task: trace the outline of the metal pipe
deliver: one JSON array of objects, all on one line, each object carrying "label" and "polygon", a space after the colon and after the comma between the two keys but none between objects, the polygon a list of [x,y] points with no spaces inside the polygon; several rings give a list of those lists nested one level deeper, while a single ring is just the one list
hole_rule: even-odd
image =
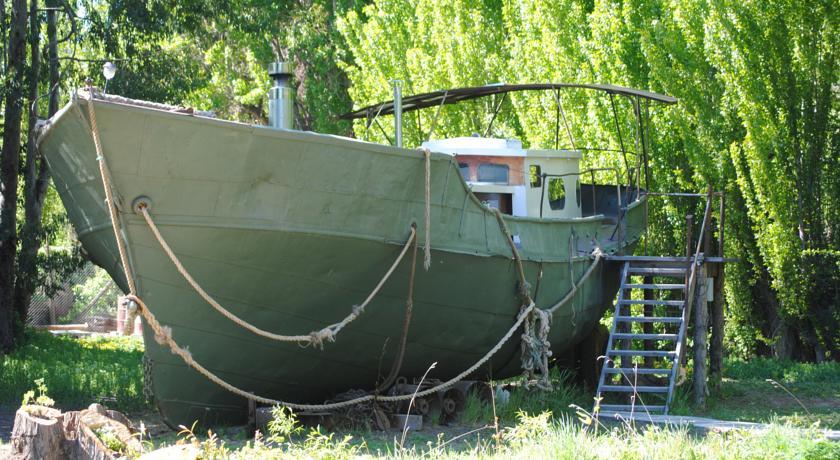
[{"label": "metal pipe", "polygon": [[395,145],[400,148],[403,146],[402,127],[402,80],[395,79],[391,81],[393,89],[393,94],[394,98],[393,103],[393,109],[395,129]]},{"label": "metal pipe", "polygon": [[291,76],[292,76],[290,66],[287,62],[278,61],[272,62],[269,66],[269,75],[274,81],[269,93],[269,125],[273,128],[285,129],[290,130],[294,129],[294,102],[293,91],[290,84]]}]

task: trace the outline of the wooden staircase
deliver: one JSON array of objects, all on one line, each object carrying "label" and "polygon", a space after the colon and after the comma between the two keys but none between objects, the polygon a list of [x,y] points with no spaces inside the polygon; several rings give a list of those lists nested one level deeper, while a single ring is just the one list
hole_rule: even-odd
[{"label": "wooden staircase", "polygon": [[[671,403],[685,342],[687,322],[693,300],[684,293],[693,291],[695,265],[692,260],[684,257],[616,256],[612,260],[623,262],[621,284],[618,292],[614,316],[596,396],[596,405],[601,416],[621,412],[647,412],[653,414],[667,414]],[[633,297],[633,292],[640,292],[642,296]]]}]

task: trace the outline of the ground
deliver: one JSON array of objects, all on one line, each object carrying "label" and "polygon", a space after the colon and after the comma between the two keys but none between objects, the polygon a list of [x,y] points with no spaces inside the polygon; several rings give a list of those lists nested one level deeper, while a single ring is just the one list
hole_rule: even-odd
[{"label": "ground", "polygon": [[[192,444],[219,457],[274,456],[270,447],[307,456],[342,456],[346,454],[395,455],[405,457],[425,455],[504,457],[503,453],[519,456],[531,452],[560,457],[582,443],[595,443],[592,448],[605,449],[595,457],[612,456],[620,446],[638,444],[641,448],[651,443],[676,446],[704,457],[714,457],[715,449],[733,442],[732,434],[697,440],[684,431],[665,434],[632,431],[622,426],[612,431],[597,428],[597,424],[581,429],[587,417],[569,406],[576,405],[587,410],[592,406],[592,393],[572,384],[570,374],[554,370],[555,390],[548,394],[513,387],[508,403],[494,408],[471,398],[456,426],[428,426],[421,431],[409,433],[403,442],[400,431],[381,432],[365,428],[345,429],[332,434],[307,431],[283,432],[271,442],[255,445],[252,437],[241,427],[215,427],[215,439],[170,431],[146,402],[142,392],[142,342],[136,338],[110,337],[70,338],[32,331],[28,333],[26,344],[13,354],[0,358],[0,442],[7,443],[16,410],[24,393],[35,388],[34,380],[42,378],[47,392],[61,409],[72,410],[97,402],[124,412],[136,423],[142,422],[150,435],[150,443],[157,447],[181,443]],[[840,456],[840,443],[822,444],[814,427],[840,429],[840,363],[815,364],[789,363],[766,359],[754,359],[750,361],[727,360],[721,388],[712,390],[707,408],[699,412],[689,404],[690,396],[682,390],[676,396],[673,413],[731,420],[770,422],[775,425],[768,433],[751,435],[738,442],[759,446],[753,455],[771,446],[776,454],[791,448],[816,453],[815,458]],[[494,409],[501,422],[494,426]],[[780,439],[787,439],[781,445],[773,444]],[[616,437],[623,440],[621,445],[615,443]],[[551,414],[543,421],[541,414]],[[0,459],[4,447],[0,443]]]}]

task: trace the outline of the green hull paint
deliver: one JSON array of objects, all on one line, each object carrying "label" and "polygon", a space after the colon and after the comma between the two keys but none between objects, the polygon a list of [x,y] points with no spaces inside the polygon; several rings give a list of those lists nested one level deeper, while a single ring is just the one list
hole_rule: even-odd
[{"label": "green hull paint", "polygon": [[[420,152],[307,132],[283,131],[100,101],[95,102],[102,143],[119,200],[120,216],[140,296],[164,325],[171,326],[177,343],[189,348],[196,360],[235,386],[264,396],[296,402],[319,402],[349,388],[370,389],[391,366],[402,325],[410,259],[406,259],[362,315],[322,350],[263,339],[237,326],[212,309],[188,286],[158,245],[142,218],[130,211],[132,200],[143,195],[152,198],[152,213],[164,237],[193,276],[224,306],[262,329],[284,334],[304,334],[340,320],[371,291],[395,258],[415,221],[423,242],[424,160]],[[493,213],[481,205],[467,189],[451,156],[434,154],[431,159],[432,195],[431,225],[432,267],[417,270],[414,312],[401,376],[418,377],[434,362],[438,363],[429,377],[443,379],[454,376],[483,356],[511,326],[519,309],[516,272],[509,247]],[[106,210],[84,100],[74,100],[51,120],[40,141],[58,190],[86,253],[126,288]],[[576,219],[552,220],[506,217],[511,233],[519,235],[526,277],[533,286],[540,270],[544,271],[536,302],[547,307],[565,295],[590,264],[593,239],[609,252],[620,250],[608,218],[595,216]],[[161,413],[172,424],[239,422],[245,418],[247,403],[205,379],[157,343],[145,327],[146,351],[153,363],[152,384]],[[555,354],[562,354],[586,337],[616,295],[619,267],[601,263],[573,300],[555,314],[550,337]],[[510,376],[519,372],[519,340],[512,340],[473,378]],[[627,213],[626,240],[631,247],[643,230],[642,206],[635,202]],[[573,233],[579,250],[571,259],[568,251]]]}]

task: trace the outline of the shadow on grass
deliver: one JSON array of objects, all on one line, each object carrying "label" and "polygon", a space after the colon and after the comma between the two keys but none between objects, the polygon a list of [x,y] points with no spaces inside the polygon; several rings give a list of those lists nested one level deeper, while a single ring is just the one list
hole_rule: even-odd
[{"label": "shadow on grass", "polygon": [[12,353],[0,358],[0,406],[15,408],[20,404],[23,394],[34,387],[34,379],[43,378],[50,397],[54,399],[57,407],[67,410],[82,408],[93,402],[100,402],[111,408],[123,411],[140,411],[149,407],[143,396],[143,371],[142,367],[143,345],[140,338],[103,336],[78,339],[64,336],[55,336],[48,332],[30,330],[26,332],[25,343]]}]

